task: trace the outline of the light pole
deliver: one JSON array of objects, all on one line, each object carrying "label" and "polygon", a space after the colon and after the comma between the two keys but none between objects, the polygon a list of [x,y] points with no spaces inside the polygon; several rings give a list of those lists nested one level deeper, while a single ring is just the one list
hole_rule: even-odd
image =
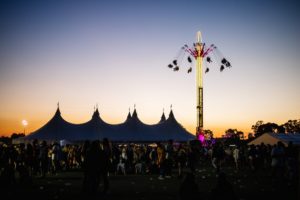
[{"label": "light pole", "polygon": [[25,136],[25,129],[28,124],[27,120],[22,120],[22,124],[24,128],[24,132],[23,132]]}]

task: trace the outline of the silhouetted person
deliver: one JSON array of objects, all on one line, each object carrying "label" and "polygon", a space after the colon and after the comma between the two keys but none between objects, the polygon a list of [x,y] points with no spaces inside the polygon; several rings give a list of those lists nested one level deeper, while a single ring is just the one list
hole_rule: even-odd
[{"label": "silhouetted person", "polygon": [[32,176],[34,167],[34,161],[35,163],[34,158],[35,160],[34,155],[34,151],[33,147],[29,142],[26,147],[26,162],[25,160],[27,167],[28,165],[28,168],[30,176]]},{"label": "silhouetted person", "polygon": [[292,141],[291,140],[288,144],[288,146],[286,149],[286,156],[287,162],[286,160],[287,172],[287,177],[289,186],[296,186],[297,184],[297,179],[298,175],[297,171],[297,167],[298,151],[296,147],[294,146]]},{"label": "silhouetted person", "polygon": [[29,184],[31,179],[27,163],[27,157],[26,152],[25,145],[26,144],[22,143],[19,145],[19,149],[16,162],[16,170],[19,174],[19,183],[23,186],[25,186]]},{"label": "silhouetted person", "polygon": [[157,164],[159,168],[159,174],[160,174],[158,178],[160,180],[164,180],[165,174],[165,166],[166,162],[165,161],[166,157],[166,153],[165,149],[161,143],[157,143]]},{"label": "silhouetted person", "polygon": [[173,141],[174,140],[169,140],[166,148],[166,163],[165,174],[167,178],[171,178],[172,174],[172,170],[174,159]]},{"label": "silhouetted person", "polygon": [[5,148],[3,152],[2,151],[1,160],[2,162],[0,163],[2,168],[0,175],[0,188],[1,196],[5,196],[4,197],[5,200],[7,196],[8,198],[14,191],[16,184],[14,160],[14,154],[16,153],[13,147],[12,146],[8,146],[10,147]]},{"label": "silhouetted person", "polygon": [[41,144],[39,154],[40,169],[41,177],[44,178],[45,178],[48,168],[48,147],[46,141],[43,141]]},{"label": "silhouetted person", "polygon": [[81,151],[82,167],[84,171],[85,168],[86,160],[88,149],[89,151],[90,145],[91,145],[89,140],[86,140],[83,145]]},{"label": "silhouetted person", "polygon": [[195,180],[195,177],[193,173],[187,173],[184,178],[182,183],[181,183],[179,192],[179,196],[181,200],[190,200],[199,199],[200,195],[198,188],[198,186]]},{"label": "silhouetted person", "polygon": [[93,141],[90,147],[87,151],[85,162],[84,166],[85,166],[84,170],[83,191],[86,196],[96,197],[97,192],[100,181],[100,177],[102,165],[101,161],[103,160],[103,151],[101,150],[99,141]]},{"label": "silhouetted person", "polygon": [[222,173],[219,173],[217,182],[216,186],[212,189],[210,196],[210,200],[217,200],[224,199],[237,200],[237,198],[233,189],[233,187],[231,183],[227,180],[225,173],[221,172]]},{"label": "silhouetted person", "polygon": [[212,164],[215,169],[216,169],[216,173],[219,173],[221,168],[221,163],[224,158],[225,154],[225,152],[221,143],[216,143],[213,148],[212,155]]},{"label": "silhouetted person", "polygon": [[182,173],[184,166],[185,168],[186,163],[186,159],[187,155],[185,150],[181,144],[180,143],[179,149],[178,147],[176,159],[178,167],[178,177],[180,178],[182,177]]},{"label": "silhouetted person", "polygon": [[271,164],[272,168],[272,172],[273,178],[283,179],[284,174],[285,160],[285,148],[282,142],[280,141],[278,141],[276,146],[275,144],[273,148],[272,149],[271,154],[272,160]]},{"label": "silhouetted person", "polygon": [[113,164],[111,163],[112,153],[112,149],[109,142],[107,138],[104,138],[102,144],[103,144],[103,148],[101,152],[101,156],[100,177],[103,181],[103,193],[106,194],[109,188],[109,181],[108,179],[109,169],[113,167],[109,167]]},{"label": "silhouetted person", "polygon": [[189,149],[188,156],[188,164],[190,169],[192,173],[195,173],[195,171],[199,163],[199,159],[201,156],[200,147],[201,149],[201,144],[199,140],[197,140],[191,144]]},{"label": "silhouetted person", "polygon": [[60,168],[61,151],[61,146],[56,142],[55,142],[52,147],[51,161],[52,167],[52,173],[54,174],[58,173],[57,172]]},{"label": "silhouetted person", "polygon": [[39,158],[40,152],[40,148],[38,140],[35,139],[32,144],[33,148],[33,157],[32,162],[33,160],[32,165],[33,165],[32,168],[32,175],[35,175],[39,173],[40,171],[40,162]]}]

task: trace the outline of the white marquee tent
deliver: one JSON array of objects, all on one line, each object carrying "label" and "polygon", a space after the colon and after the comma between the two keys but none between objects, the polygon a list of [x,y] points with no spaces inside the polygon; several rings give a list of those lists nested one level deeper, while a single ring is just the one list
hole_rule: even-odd
[{"label": "white marquee tent", "polygon": [[256,138],[252,141],[248,143],[248,145],[255,144],[253,145],[258,145],[262,143],[272,145],[277,144],[278,141],[280,141],[286,146],[287,146],[289,142],[293,142],[294,145],[300,146],[300,133],[287,133],[289,134],[281,133],[264,133],[264,134]]},{"label": "white marquee tent", "polygon": [[113,141],[166,141],[170,139],[177,141],[186,141],[195,139],[195,136],[190,133],[180,124],[176,120],[172,110],[171,111],[167,120],[163,112],[161,119],[158,123],[150,125],[142,122],[138,117],[136,109],[134,109],[133,113],[128,113],[127,119],[122,124],[109,124],[102,120],[99,113],[98,108],[94,111],[92,118],[87,122],[80,124],[75,124],[68,122],[62,118],[59,108],[58,107],[56,112],[52,119],[42,127],[34,132],[23,138],[19,138],[16,142],[24,142],[27,140],[33,140],[35,139],[51,141],[58,141],[63,140],[71,142],[78,141],[100,139],[107,138]]}]

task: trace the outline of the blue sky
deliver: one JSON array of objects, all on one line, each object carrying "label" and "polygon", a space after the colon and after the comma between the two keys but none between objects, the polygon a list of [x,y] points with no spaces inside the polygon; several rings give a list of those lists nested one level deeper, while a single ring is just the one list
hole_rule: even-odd
[{"label": "blue sky", "polygon": [[46,123],[54,113],[57,101],[60,101],[63,116],[69,121],[79,124],[90,119],[94,104],[99,103],[100,112],[103,119],[111,123],[120,123],[125,120],[129,108],[136,104],[139,116],[144,123],[157,123],[164,108],[167,115],[172,103],[175,116],[192,133],[196,126],[195,91],[195,73],[187,74],[185,69],[176,73],[169,70],[167,66],[176,55],[182,45],[195,43],[196,33],[200,29],[205,43],[214,43],[231,62],[234,67],[221,73],[217,66],[212,66],[210,72],[204,76],[204,127],[212,130],[219,136],[228,128],[237,128],[247,133],[257,120],[269,121],[281,124],[290,119],[299,119],[300,113],[299,77],[300,71],[298,60],[300,49],[299,34],[299,3],[295,1],[256,1],[159,1],[0,1],[0,92],[1,96],[0,111],[0,134],[7,134],[24,130],[21,124],[22,118],[29,121],[28,130],[33,131]]}]

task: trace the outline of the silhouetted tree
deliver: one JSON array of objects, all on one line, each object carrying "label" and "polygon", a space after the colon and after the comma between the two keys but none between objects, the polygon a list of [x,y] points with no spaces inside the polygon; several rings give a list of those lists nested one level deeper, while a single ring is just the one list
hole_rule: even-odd
[{"label": "silhouetted tree", "polygon": [[253,130],[254,134],[255,135],[256,135],[259,127],[260,126],[264,123],[262,122],[264,121],[261,120],[257,121],[255,125],[252,125],[251,129]]},{"label": "silhouetted tree", "polygon": [[263,124],[258,127],[256,133],[255,132],[255,137],[257,137],[265,133],[285,133],[285,130],[283,126],[281,125],[280,127],[278,124],[274,123],[265,123],[267,124]]},{"label": "silhouetted tree", "polygon": [[241,139],[239,140],[244,140],[245,139],[244,134],[245,133],[241,131],[237,131],[236,135],[237,133],[237,136]]},{"label": "silhouetted tree", "polygon": [[253,133],[248,133],[248,140],[252,140],[254,137]]},{"label": "silhouetted tree", "polygon": [[288,122],[286,122],[286,123],[282,125],[285,129],[286,133],[300,133],[300,119],[298,120],[288,120]]},{"label": "silhouetted tree", "polygon": [[237,129],[231,129],[231,128],[225,131],[225,137],[228,138],[235,138],[236,137]]},{"label": "silhouetted tree", "polygon": [[242,139],[244,139],[244,134],[243,132],[236,129],[229,129],[225,131],[225,133],[226,143],[233,144],[239,144]]},{"label": "silhouetted tree", "polygon": [[208,140],[212,139],[213,137],[213,132],[211,130],[207,129],[208,130],[204,130],[205,139]]}]

